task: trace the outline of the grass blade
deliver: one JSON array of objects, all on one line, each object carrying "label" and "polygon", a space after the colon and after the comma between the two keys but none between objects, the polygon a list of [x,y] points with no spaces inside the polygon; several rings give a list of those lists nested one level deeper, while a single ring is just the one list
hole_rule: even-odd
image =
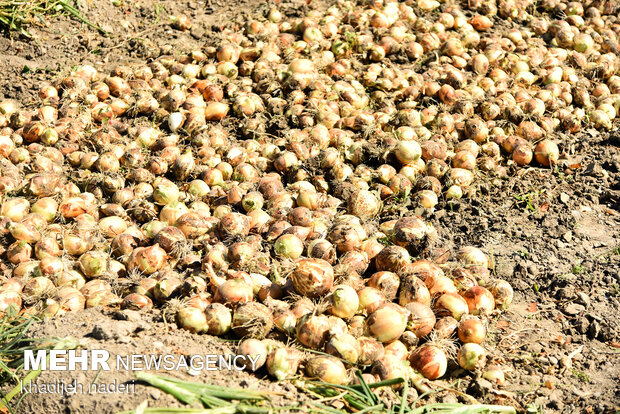
[{"label": "grass blade", "polygon": [[180,401],[190,405],[196,404],[199,402],[198,397],[195,393],[189,391],[155,375],[142,372],[137,372],[136,377],[138,380],[146,382],[172,395]]}]

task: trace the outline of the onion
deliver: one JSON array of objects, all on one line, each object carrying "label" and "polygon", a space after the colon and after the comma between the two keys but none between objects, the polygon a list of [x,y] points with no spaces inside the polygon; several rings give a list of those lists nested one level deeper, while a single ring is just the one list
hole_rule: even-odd
[{"label": "onion", "polygon": [[124,309],[136,310],[137,311],[143,309],[147,309],[152,307],[153,303],[150,298],[141,294],[135,293],[131,293],[124,298],[121,304],[121,308]]},{"label": "onion", "polygon": [[266,363],[268,373],[280,381],[296,375],[299,365],[303,359],[303,354],[294,348],[284,347],[274,350],[268,357]]},{"label": "onion", "polygon": [[384,296],[378,289],[370,287],[366,287],[361,289],[357,293],[359,300],[359,310],[367,314],[370,314],[374,312],[387,301]]},{"label": "onion", "polygon": [[301,317],[298,322],[296,328],[296,339],[305,346],[314,349],[322,349],[326,342],[329,336],[329,332],[331,328],[329,320],[325,315],[316,315],[308,314]]},{"label": "onion", "polygon": [[495,299],[489,290],[481,286],[473,286],[466,290],[462,295],[466,302],[470,313],[476,315],[489,315],[495,307]]},{"label": "onion", "polygon": [[431,295],[428,288],[426,286],[418,277],[412,275],[402,278],[402,285],[399,294],[399,305],[404,306],[410,303],[418,303],[429,306],[431,302]]},{"label": "onion", "polygon": [[460,248],[457,254],[457,258],[463,262],[466,266],[477,265],[489,268],[489,261],[487,256],[479,249],[475,247],[471,246],[466,246],[461,248]]},{"label": "onion", "polygon": [[410,313],[407,325],[407,329],[411,331],[419,338],[424,337],[430,333],[435,325],[436,319],[432,309],[427,305],[416,302],[412,302],[405,305],[405,309],[410,312]]},{"label": "onion", "polygon": [[445,352],[438,346],[431,344],[425,344],[414,350],[409,357],[409,361],[412,367],[426,378],[432,380],[442,377],[446,373],[448,361]]},{"label": "onion", "polygon": [[205,313],[201,310],[194,307],[184,307],[177,312],[176,317],[177,322],[180,327],[193,333],[198,333],[203,332],[208,330],[207,319]]},{"label": "onion", "polygon": [[407,347],[404,343],[399,340],[395,340],[384,346],[385,352],[385,356],[394,357],[406,361],[409,353]]},{"label": "onion", "polygon": [[383,295],[387,300],[392,301],[396,297],[400,283],[400,279],[395,273],[389,272],[375,272],[367,282],[369,287],[375,288],[381,291]]},{"label": "onion", "polygon": [[475,370],[483,368],[486,363],[486,352],[483,347],[475,343],[466,343],[460,348],[458,352],[457,357],[458,362],[461,367],[467,370]]},{"label": "onion", "polygon": [[244,340],[238,345],[237,349],[236,354],[248,357],[253,361],[256,361],[252,364],[246,364],[246,368],[252,371],[256,371],[266,364],[268,353],[268,348],[263,341],[256,339],[250,338]]},{"label": "onion", "polygon": [[325,347],[325,352],[340,358],[351,364],[357,363],[361,353],[361,348],[357,339],[352,335],[345,333],[334,335],[330,338]]},{"label": "onion", "polygon": [[395,378],[403,378],[406,382],[409,377],[409,367],[407,362],[397,357],[390,355],[383,355],[383,356],[375,360],[372,366],[371,373],[378,376],[383,381]]},{"label": "onion", "polygon": [[299,258],[302,254],[304,249],[304,245],[302,241],[296,236],[292,234],[284,234],[275,241],[274,246],[274,251],[279,255],[285,258],[293,259],[294,260]]},{"label": "onion", "polygon": [[252,286],[247,283],[242,279],[229,279],[218,286],[214,298],[214,300],[220,303],[236,305],[251,301],[253,297],[253,291]]},{"label": "onion", "polygon": [[489,365],[483,373],[482,377],[487,380],[498,385],[503,385],[505,382],[505,377],[503,372],[500,366],[496,365]]},{"label": "onion", "polygon": [[398,246],[386,246],[375,258],[375,265],[378,271],[387,271],[395,273],[399,273],[410,264],[410,254],[405,248]]},{"label": "onion", "polygon": [[360,305],[360,300],[357,292],[352,287],[345,285],[336,285],[328,297],[329,303],[329,312],[333,315],[345,319],[353,317],[357,312]]},{"label": "onion", "polygon": [[157,244],[146,248],[134,250],[135,255],[132,261],[130,258],[129,267],[130,270],[136,268],[145,274],[151,274],[164,268],[167,263],[168,254]]},{"label": "onion", "polygon": [[529,145],[518,145],[514,150],[512,154],[512,158],[519,166],[528,165],[532,161],[533,155],[532,150]]},{"label": "onion", "polygon": [[458,336],[462,343],[468,343],[472,342],[474,343],[481,344],[484,340],[486,336],[486,329],[482,321],[478,317],[472,316],[468,316],[462,318],[459,324],[458,329]]},{"label": "onion", "polygon": [[231,327],[235,334],[241,337],[249,337],[261,339],[267,336],[274,326],[272,313],[267,306],[256,302],[247,302],[238,306],[233,315]]},{"label": "onion", "polygon": [[308,377],[317,379],[323,382],[340,385],[348,382],[348,378],[345,366],[341,361],[333,357],[322,356],[318,356],[307,360],[305,370]]},{"label": "onion", "polygon": [[419,160],[422,154],[422,150],[419,144],[415,141],[399,141],[395,150],[395,154],[398,160],[403,164],[409,164],[415,162]]},{"label": "onion", "polygon": [[348,204],[349,212],[363,220],[371,219],[379,213],[382,207],[381,202],[377,196],[370,192],[365,190],[358,190],[349,197]]},{"label": "onion", "polygon": [[105,253],[97,251],[92,251],[83,254],[79,259],[78,262],[80,269],[84,275],[88,278],[97,278],[103,275],[107,270],[108,262],[109,258]]},{"label": "onion", "polygon": [[537,162],[544,166],[549,166],[556,163],[559,158],[559,150],[557,145],[553,142],[549,140],[543,140],[536,145],[534,153]]},{"label": "onion", "polygon": [[153,295],[155,299],[161,302],[167,301],[177,294],[178,294],[182,285],[182,281],[175,272],[170,272],[170,274],[164,276],[159,279],[153,289]]},{"label": "onion", "polygon": [[292,311],[287,309],[288,310],[277,310],[274,312],[273,319],[274,324],[277,329],[282,332],[290,335],[294,335],[297,321],[297,319]]},{"label": "onion", "polygon": [[389,342],[398,338],[402,335],[406,328],[409,315],[409,312],[405,309],[393,303],[386,303],[380,307],[368,317],[367,323],[367,327],[369,334],[378,340],[383,343]]},{"label": "onion", "polygon": [[501,280],[497,279],[490,282],[488,286],[490,291],[494,298],[496,307],[502,310],[506,310],[510,305],[514,297],[514,292],[511,286],[508,282]]},{"label": "onion", "polygon": [[205,312],[207,327],[206,332],[212,335],[220,336],[225,334],[231,329],[232,316],[231,311],[225,306],[219,303],[212,303],[205,308]]},{"label": "onion", "polygon": [[295,262],[295,269],[291,275],[292,282],[295,289],[299,294],[312,298],[321,296],[331,289],[334,279],[334,272],[332,267],[327,261],[320,259],[311,259],[303,258]]},{"label": "onion", "polygon": [[444,293],[438,298],[434,304],[435,310],[438,316],[451,316],[457,320],[460,320],[463,315],[467,314],[469,310],[467,302],[461,296],[456,293]]},{"label": "onion", "polygon": [[328,241],[324,239],[319,238],[311,241],[307,248],[307,253],[309,257],[314,258],[322,259],[326,261],[331,264],[334,264],[336,260],[336,250],[334,246]]},{"label": "onion", "polygon": [[358,361],[359,364],[364,365],[371,365],[375,361],[383,357],[385,351],[383,346],[380,342],[373,338],[367,337],[361,337],[357,339],[360,346],[360,355]]}]

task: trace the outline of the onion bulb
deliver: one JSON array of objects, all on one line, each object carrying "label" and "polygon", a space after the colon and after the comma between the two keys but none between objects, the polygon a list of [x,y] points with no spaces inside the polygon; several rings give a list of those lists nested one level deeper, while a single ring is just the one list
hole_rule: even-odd
[{"label": "onion bulb", "polygon": [[267,359],[268,353],[268,349],[264,342],[257,339],[250,338],[244,340],[238,345],[236,353],[237,355],[241,355],[252,358],[250,359],[256,362],[252,364],[246,364],[246,368],[255,371],[259,369],[265,365]]},{"label": "onion bulb", "polygon": [[474,316],[468,316],[462,318],[459,324],[458,329],[458,336],[462,343],[468,343],[472,342],[474,343],[481,344],[484,340],[486,336],[486,328],[483,323],[478,317]]},{"label": "onion bulb", "polygon": [[315,378],[323,382],[340,385],[348,382],[346,369],[343,363],[337,358],[325,356],[318,356],[308,360],[305,367],[306,375],[311,378]]},{"label": "onion bulb", "polygon": [[489,315],[495,307],[495,299],[489,290],[481,286],[472,286],[463,293],[462,296],[466,301],[470,313],[474,315]]},{"label": "onion bulb", "polygon": [[357,292],[351,287],[347,285],[337,285],[329,296],[329,312],[333,315],[344,319],[348,319],[354,316],[358,311],[360,300]]},{"label": "onion bulb", "polygon": [[303,354],[294,348],[284,347],[274,350],[268,357],[266,363],[268,373],[278,380],[283,380],[286,378],[293,377],[296,373],[300,364],[303,359]]},{"label": "onion bulb", "polygon": [[463,262],[466,266],[477,265],[489,268],[489,260],[487,256],[479,249],[473,246],[466,246],[461,248],[460,248],[457,254],[457,258]]},{"label": "onion bulb", "polygon": [[367,327],[369,334],[381,342],[384,343],[392,341],[400,337],[406,329],[409,315],[408,311],[402,307],[393,303],[386,303],[379,308],[368,317],[367,323]]},{"label": "onion bulb", "polygon": [[412,302],[405,305],[405,309],[410,312],[409,319],[407,325],[407,329],[411,331],[419,338],[421,338],[429,334],[432,330],[436,322],[436,318],[431,308],[427,305],[416,302]]},{"label": "onion bulb", "polygon": [[208,330],[207,320],[206,316],[203,311],[197,308],[193,307],[184,307],[177,312],[176,317],[177,322],[180,327],[193,333],[198,333]]},{"label": "onion bulb", "polygon": [[483,347],[476,343],[466,343],[460,348],[458,352],[457,357],[458,362],[461,367],[467,370],[474,370],[478,369],[483,368],[486,363],[486,352]]},{"label": "onion bulb", "polygon": [[440,347],[432,344],[426,344],[419,347],[412,352],[409,358],[409,361],[412,367],[426,378],[432,380],[442,377],[446,373],[448,362],[446,354]]},{"label": "onion bulb", "polygon": [[292,283],[296,291],[301,295],[313,298],[321,296],[329,291],[333,285],[334,277],[334,272],[332,266],[326,261],[321,259],[307,258],[301,258],[295,264],[295,269],[291,276]]},{"label": "onion bulb", "polygon": [[351,364],[357,363],[361,353],[361,348],[359,342],[353,335],[346,333],[340,333],[332,336],[325,346],[325,352],[340,358]]}]

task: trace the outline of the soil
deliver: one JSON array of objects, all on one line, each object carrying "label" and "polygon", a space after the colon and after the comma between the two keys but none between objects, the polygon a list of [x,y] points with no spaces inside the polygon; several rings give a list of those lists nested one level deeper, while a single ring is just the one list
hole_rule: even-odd
[{"label": "soil", "polygon": [[[509,179],[482,177],[477,182],[477,195],[457,202],[442,202],[429,218],[438,230],[442,246],[454,253],[459,245],[477,245],[493,258],[495,275],[510,282],[516,291],[515,303],[492,323],[487,344],[492,362],[499,364],[508,372],[505,386],[499,389],[486,381],[457,370],[447,382],[481,402],[509,404],[523,412],[530,403],[546,413],[612,413],[620,408],[620,239],[620,134],[616,131],[607,134],[588,129],[577,135],[557,137],[563,153],[555,170],[532,168],[510,170]],[[87,0],[78,2],[81,14],[110,33],[107,37],[63,15],[29,28],[34,38],[0,36],[0,98],[16,98],[25,105],[37,102],[39,83],[68,73],[71,67],[86,62],[105,70],[119,64],[153,58],[163,54],[179,54],[216,42],[223,27],[237,27],[240,15],[264,15],[269,4],[252,1],[227,2],[222,0],[138,2],[129,1]],[[144,313],[91,309],[41,322],[30,332],[31,337],[71,336],[80,340],[86,349],[106,349],[113,355],[146,354],[227,354],[233,352],[235,343],[205,335],[194,335],[163,322],[158,310]],[[55,395],[33,393],[25,397],[17,412],[64,413],[111,413],[133,409],[146,400],[150,407],[181,406],[172,396],[138,383],[132,393]],[[195,377],[177,371],[169,374],[202,382],[273,391],[276,406],[309,399],[289,382],[276,383],[263,376],[242,372],[204,371]],[[131,371],[78,373],[78,382],[91,383],[98,375],[98,384],[133,380]],[[310,7],[324,7],[330,2],[288,0],[279,5],[286,15],[298,15]],[[169,15],[187,14],[194,26],[185,33],[170,28]],[[74,373],[45,371],[38,382],[73,381]],[[468,401],[450,390],[433,394],[431,401]]]}]

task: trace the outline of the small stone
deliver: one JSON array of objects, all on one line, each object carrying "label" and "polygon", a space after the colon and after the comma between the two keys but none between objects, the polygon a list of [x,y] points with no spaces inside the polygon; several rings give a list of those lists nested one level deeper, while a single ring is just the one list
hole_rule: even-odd
[{"label": "small stone", "polygon": [[454,404],[458,403],[458,400],[456,396],[452,393],[447,393],[442,397],[441,398],[441,402],[445,404]]},{"label": "small stone", "polygon": [[115,319],[119,320],[134,321],[141,321],[141,317],[139,312],[133,310],[127,309],[114,313],[114,315]]},{"label": "small stone", "polygon": [[493,386],[491,382],[485,379],[481,378],[476,378],[470,383],[466,393],[476,396],[482,396],[489,392],[489,391],[493,389]]},{"label": "small stone", "polygon": [[567,194],[563,192],[560,195],[560,201],[565,204],[567,204],[570,199],[570,196]]},{"label": "small stone", "polygon": [[548,407],[552,409],[557,409],[558,411],[562,411],[564,404],[562,401],[562,391],[558,389],[555,389],[548,397]]},{"label": "small stone", "polygon": [[601,329],[600,325],[597,321],[593,321],[590,325],[588,331],[589,336],[594,339],[596,339],[599,335],[601,331]]},{"label": "small stone", "polygon": [[550,356],[549,359],[550,364],[553,365],[557,365],[559,361],[558,360],[556,357],[552,356]]},{"label": "small stone", "polygon": [[571,242],[573,237],[572,232],[570,231],[568,231],[562,235],[563,239],[568,242]]},{"label": "small stone", "polygon": [[116,339],[122,337],[127,336],[135,331],[136,325],[135,323],[127,321],[116,321],[118,322],[103,324],[97,324],[93,329],[89,335],[98,340],[103,340]]},{"label": "small stone", "polygon": [[511,263],[505,262],[501,262],[496,265],[496,269],[495,269],[499,277],[512,277],[514,273],[514,267]]},{"label": "small stone", "polygon": [[574,303],[571,303],[566,306],[565,307],[563,311],[564,313],[571,316],[575,316],[585,311],[585,306]]},{"label": "small stone", "polygon": [[587,332],[590,325],[590,324],[587,318],[583,317],[582,317],[580,318],[579,318],[575,325],[575,329],[579,332],[583,334]]},{"label": "small stone", "polygon": [[577,292],[576,295],[577,297],[576,302],[583,305],[583,306],[588,307],[590,306],[590,299],[588,295],[586,293],[582,292]]},{"label": "small stone", "polygon": [[105,340],[109,339],[113,336],[112,335],[109,329],[106,327],[102,325],[96,325],[90,335],[94,338],[100,340]]}]

